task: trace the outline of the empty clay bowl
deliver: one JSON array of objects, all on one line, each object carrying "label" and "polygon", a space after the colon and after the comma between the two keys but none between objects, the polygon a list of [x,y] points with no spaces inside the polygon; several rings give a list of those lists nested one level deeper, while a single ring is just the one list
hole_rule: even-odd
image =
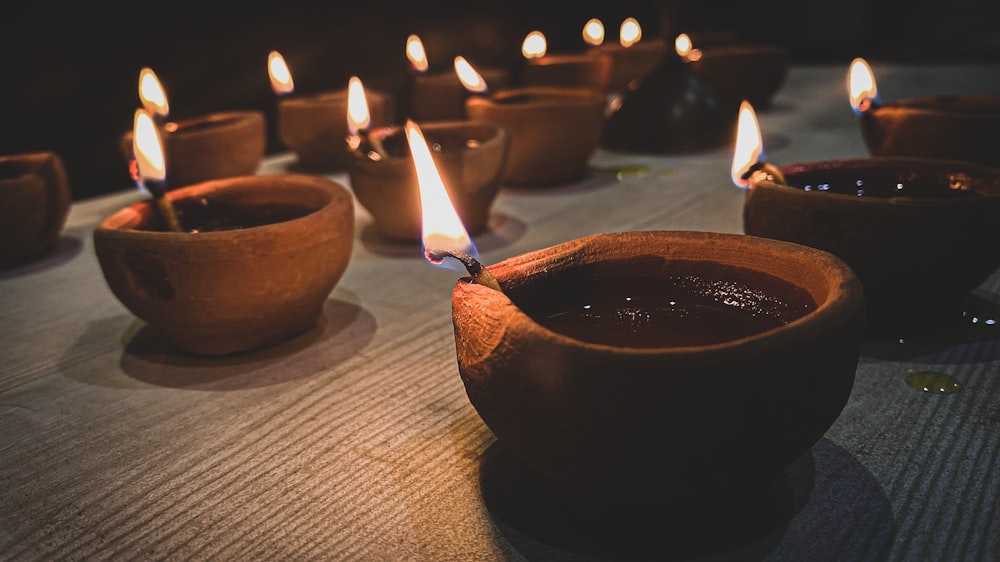
[{"label": "empty clay bowl", "polygon": [[496,124],[506,129],[511,139],[510,153],[504,173],[504,181],[517,184],[543,185],[564,183],[578,179],[585,173],[589,159],[596,149],[604,123],[605,96],[593,89],[542,87],[526,87],[500,91],[488,96],[475,96],[467,99],[466,108],[469,119]]},{"label": "empty clay bowl", "polygon": [[774,95],[784,83],[787,73],[788,59],[787,48],[775,45],[732,44],[728,45],[707,46],[700,49],[701,58],[689,62],[692,72],[716,88],[720,94],[736,102],[747,100],[756,108],[763,109],[770,107]]},{"label": "empty clay bowl", "polygon": [[549,54],[541,57],[526,59],[523,71],[523,83],[528,86],[546,86],[580,88],[588,88],[604,92],[608,91],[611,78],[612,59],[609,55],[593,54]]},{"label": "empty clay bowl", "polygon": [[346,269],[352,251],[354,214],[352,196],[344,186],[321,177],[297,175],[245,176],[211,181],[168,192],[184,227],[198,232],[166,232],[155,206],[149,200],[133,204],[104,219],[94,231],[95,251],[110,290],[131,312],[161,333],[177,350],[198,355],[224,355],[274,344],[311,329],[321,314],[323,303]]},{"label": "empty clay bowl", "polygon": [[56,245],[66,221],[71,204],[71,191],[62,160],[57,154],[50,152],[37,152],[12,155],[0,156],[0,196],[3,200],[0,210],[0,268],[19,264],[50,250]]},{"label": "empty clay bowl", "polygon": [[1000,249],[995,230],[1000,222],[1000,171],[971,163],[903,158],[844,159],[781,166],[787,185],[760,175],[752,179],[744,207],[744,231],[748,234],[784,240],[819,248],[839,256],[855,270],[863,282],[868,305],[869,331],[871,335],[902,335],[935,328],[939,320],[954,312],[965,295],[1000,267]]},{"label": "empty clay bowl", "polygon": [[969,161],[995,167],[1000,167],[1000,106],[1000,95],[978,94],[974,95],[954,95],[907,99],[875,107],[863,113],[860,121],[862,136],[870,154],[874,156],[901,156]]},{"label": "empty clay bowl", "polygon": [[[209,180],[254,174],[262,161],[266,146],[266,133],[264,115],[259,111],[229,111],[209,114],[165,123],[161,130],[166,170],[166,183],[168,190]],[[122,150],[127,161],[132,158],[132,132],[126,132],[122,138]]]},{"label": "empty clay bowl", "polygon": [[[422,123],[432,121],[454,121],[466,118],[465,100],[470,95],[454,71],[420,74],[414,75],[412,81],[412,110],[414,118]],[[477,68],[477,71],[490,89],[495,91],[510,86],[509,73],[503,68]]]},{"label": "empty clay bowl", "polygon": [[[341,90],[311,95],[286,97],[280,100],[278,106],[278,131],[281,141],[297,155],[299,166],[304,170],[315,172],[345,171],[352,157],[347,142],[348,133],[347,110],[348,97],[346,88]],[[365,96],[368,104],[372,127],[390,125],[395,119],[395,102],[391,94],[365,88]]]},{"label": "empty clay bowl", "polygon": [[848,266],[831,254],[799,245],[749,236],[703,232],[653,231],[594,235],[514,257],[489,267],[504,292],[461,280],[453,288],[452,305],[458,366],[470,401],[504,447],[555,487],[587,503],[627,504],[684,501],[734,490],[744,491],[770,482],[819,440],[843,409],[853,385],[864,321],[864,302],[860,282]]},{"label": "empty clay bowl", "polygon": [[[478,234],[487,227],[490,209],[500,187],[510,143],[506,130],[494,124],[469,121],[427,122],[421,128],[433,153],[434,161],[459,216],[469,234]],[[385,159],[373,160],[367,151],[355,151],[349,170],[351,187],[359,202],[373,217],[375,227],[379,234],[389,239],[413,241],[420,239],[422,222],[418,184],[414,165],[404,133],[400,127],[380,128],[372,132],[381,142],[390,156]]]}]

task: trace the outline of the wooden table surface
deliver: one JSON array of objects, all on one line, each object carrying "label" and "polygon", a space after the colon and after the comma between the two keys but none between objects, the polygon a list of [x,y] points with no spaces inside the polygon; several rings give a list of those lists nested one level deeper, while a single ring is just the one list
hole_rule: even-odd
[{"label": "wooden table surface", "polygon": [[[0,487],[0,558],[7,560],[179,559],[358,560],[559,560],[677,558],[800,560],[1000,560],[1000,334],[1000,274],[977,288],[976,323],[963,338],[913,344],[865,343],[852,396],[841,416],[813,450],[791,466],[764,505],[720,506],[674,520],[649,513],[623,513],[591,520],[566,510],[511,459],[470,405],[457,372],[449,297],[458,274],[427,265],[416,246],[382,242],[359,206],[353,261],[328,301],[317,329],[274,348],[213,360],[175,354],[112,296],[93,253],[92,230],[98,220],[142,195],[124,185],[121,193],[76,203],[57,251],[31,264],[0,273]],[[595,232],[658,229],[740,232],[744,193],[729,183],[730,146],[690,155],[635,155],[597,151],[588,177],[575,184],[543,189],[504,188],[494,206],[490,231],[476,238],[484,264]],[[856,119],[847,102],[844,66],[793,67],[771,110],[759,112],[768,159],[776,164],[866,156]],[[956,92],[1000,92],[1000,65],[895,66],[874,64],[883,100]],[[904,382],[913,370],[948,374],[964,386],[954,394],[919,393]],[[295,158],[269,158],[260,173],[284,172]],[[646,166],[648,173],[618,178],[607,170],[626,165]]]}]

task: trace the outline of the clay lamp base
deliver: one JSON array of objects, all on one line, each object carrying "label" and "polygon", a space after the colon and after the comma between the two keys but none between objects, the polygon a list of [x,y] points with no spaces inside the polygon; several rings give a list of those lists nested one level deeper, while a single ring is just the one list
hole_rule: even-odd
[{"label": "clay lamp base", "polygon": [[504,180],[513,184],[548,185],[570,182],[583,176],[590,158],[597,147],[604,121],[605,96],[592,89],[524,87],[499,91],[489,96],[476,96],[466,99],[466,109],[469,119],[496,124],[507,130],[511,140],[510,153],[504,173]]},{"label": "clay lamp base", "polygon": [[694,73],[675,56],[663,62],[648,76],[611,106],[612,112],[607,119],[600,142],[604,148],[625,152],[656,153],[687,153],[716,148],[731,143],[735,135],[739,101],[726,97],[717,89]]},{"label": "clay lamp base", "polygon": [[[209,180],[254,174],[262,161],[266,146],[266,132],[264,114],[258,111],[230,111],[216,113],[165,123],[161,131],[167,172],[166,185],[171,189]],[[121,148],[127,162],[132,159],[132,131],[123,135]]]},{"label": "clay lamp base", "polygon": [[587,88],[603,92],[608,91],[611,78],[612,60],[610,56],[597,54],[550,54],[541,57],[526,59],[522,79],[523,83],[528,86]]},{"label": "clay lamp base", "polygon": [[290,338],[313,327],[322,312],[323,303],[347,267],[353,246],[353,198],[346,188],[325,178],[299,175],[243,176],[206,182],[168,192],[184,227],[198,232],[166,232],[155,205],[146,200],[126,207],[100,222],[94,233],[95,251],[109,288],[127,309],[161,333],[179,351],[201,355],[223,355],[271,345]]},{"label": "clay lamp base", "polygon": [[[281,141],[298,156],[298,165],[304,170],[314,172],[329,172],[346,170],[352,157],[347,141],[348,133],[347,117],[348,97],[346,89],[305,96],[295,96],[281,99],[278,104],[278,131]],[[395,104],[393,95],[366,88],[365,93],[373,127],[389,125],[395,120]]]},{"label": "clay lamp base", "polygon": [[[510,139],[505,129],[493,124],[468,121],[424,123],[421,128],[430,146],[435,147],[435,164],[449,190],[449,195],[467,231],[477,235],[486,228],[490,210],[501,184],[503,170],[509,153]],[[421,211],[416,174],[403,129],[398,126],[373,130],[371,135],[379,140],[389,158],[372,159],[368,150],[355,151],[349,170],[351,187],[360,204],[372,215],[377,232],[384,237],[395,240],[419,241],[421,233]]]},{"label": "clay lamp base", "polygon": [[470,401],[502,445],[556,488],[587,503],[631,504],[683,500],[766,485],[817,442],[844,408],[853,384],[864,322],[864,302],[860,281],[847,265],[827,252],[774,240],[722,233],[661,231],[598,234],[515,257],[488,267],[504,292],[462,279],[453,288],[452,305],[458,365]]},{"label": "clay lamp base", "polygon": [[587,53],[592,56],[608,56],[611,60],[611,70],[607,90],[614,92],[621,92],[629,90],[632,83],[643,79],[659,65],[669,51],[667,43],[657,38],[652,40],[642,41],[627,47],[621,45],[606,43],[590,49]]},{"label": "clay lamp base", "polygon": [[66,221],[71,203],[71,192],[62,159],[53,152],[36,152],[23,154],[0,156],[0,195],[4,202],[0,207],[0,267],[7,267],[20,264],[48,251],[55,247]]},{"label": "clay lamp base", "polygon": [[956,95],[905,99],[894,103],[878,105],[863,113],[860,120],[862,137],[870,154],[874,156],[902,156],[969,161],[995,167],[1000,167],[1000,106],[1000,95],[981,94],[977,95]]},{"label": "clay lamp base", "polygon": [[[414,74],[412,82],[412,110],[414,119],[422,123],[433,121],[452,121],[466,119],[466,110],[465,101],[469,95],[467,90],[454,71],[437,73]],[[505,69],[495,68],[476,69],[485,82],[494,90],[510,87],[510,75]]]},{"label": "clay lamp base", "polygon": [[939,328],[939,320],[957,311],[963,298],[1000,267],[1000,246],[996,242],[996,225],[1000,223],[1000,170],[963,162],[900,158],[850,159],[780,166],[787,185],[761,174],[752,177],[744,208],[744,231],[748,234],[785,240],[811,246],[836,254],[851,265],[863,282],[868,308],[868,334],[875,337],[917,334]]},{"label": "clay lamp base", "polygon": [[740,44],[730,45],[707,46],[700,49],[700,58],[689,61],[691,72],[716,88],[721,95],[736,101],[747,100],[756,108],[761,109],[770,107],[774,95],[784,83],[787,75],[788,57],[786,48],[774,45],[753,45]]}]

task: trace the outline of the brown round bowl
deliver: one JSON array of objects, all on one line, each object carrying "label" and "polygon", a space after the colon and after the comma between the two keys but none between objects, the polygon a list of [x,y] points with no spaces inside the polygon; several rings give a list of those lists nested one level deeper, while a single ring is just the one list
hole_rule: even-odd
[{"label": "brown round bowl", "polygon": [[770,107],[774,95],[784,83],[787,75],[788,59],[787,49],[774,45],[719,45],[701,48],[701,59],[690,62],[691,71],[716,88],[720,94],[737,102],[748,100],[755,108],[764,109]]},{"label": "brown round bowl", "polygon": [[752,180],[744,206],[744,231],[748,234],[785,240],[814,247],[836,254],[853,267],[863,282],[868,304],[869,331],[873,334],[915,332],[923,327],[933,328],[942,314],[949,314],[967,294],[1000,267],[1000,246],[996,242],[996,225],[1000,223],[1000,170],[963,162],[901,158],[843,159],[781,166],[787,185],[760,176]]},{"label": "brown round bowl", "polygon": [[[264,115],[259,111],[230,111],[212,113],[201,116],[165,123],[161,130],[166,170],[166,186],[172,189],[210,180],[252,174],[256,172],[263,158],[266,146],[266,135]],[[132,160],[132,131],[122,135],[122,150],[126,161]]]},{"label": "brown round bowl", "polygon": [[552,54],[541,57],[526,60],[523,70],[523,84],[530,86],[540,86],[582,88],[588,88],[603,92],[609,89],[612,66],[612,59],[609,55],[580,53],[582,54]]},{"label": "brown round bowl", "polygon": [[184,228],[198,232],[166,232],[155,205],[145,200],[122,209],[100,222],[94,233],[95,251],[110,290],[131,312],[161,333],[177,350],[197,355],[223,355],[275,344],[314,327],[324,302],[346,269],[352,251],[354,214],[352,196],[344,186],[321,177],[297,175],[266,175],[213,180],[169,192]]},{"label": "brown round bowl", "polygon": [[[315,172],[328,172],[345,170],[350,163],[351,153],[347,143],[348,130],[347,121],[347,109],[348,97],[346,88],[341,90],[311,95],[295,96],[281,99],[278,105],[278,131],[281,141],[298,156],[298,165],[304,170]],[[372,127],[391,125],[395,118],[395,104],[393,95],[366,88],[365,95],[369,108]]]},{"label": "brown round bowl", "polygon": [[[426,122],[421,128],[434,153],[434,161],[459,216],[468,232],[478,234],[487,227],[490,209],[499,190],[510,146],[510,139],[505,129],[494,124],[468,121]],[[420,239],[422,223],[419,190],[413,161],[401,127],[388,127],[374,130],[371,134],[379,139],[390,155],[388,159],[372,160],[366,151],[355,151],[349,170],[351,187],[359,202],[373,217],[376,230],[385,238],[411,241]]]},{"label": "brown round bowl", "polygon": [[654,231],[594,235],[514,257],[489,267],[504,292],[461,280],[453,287],[452,306],[458,365],[470,402],[503,445],[556,488],[587,502],[618,504],[681,501],[766,485],[817,442],[840,414],[853,386],[864,320],[864,301],[860,283],[849,267],[833,255],[803,246],[751,236],[702,232]]},{"label": "brown round bowl", "polygon": [[662,39],[655,38],[636,43],[628,47],[624,47],[618,44],[606,43],[589,50],[588,54],[600,56],[607,56],[611,58],[612,64],[608,85],[608,90],[614,92],[626,91],[635,83],[641,80],[656,68],[668,53],[672,51]]},{"label": "brown round bowl", "polygon": [[66,221],[71,204],[71,191],[62,160],[57,154],[50,152],[37,152],[0,156],[0,195],[4,202],[0,207],[0,267],[8,267],[22,263],[50,250],[56,245]]},{"label": "brown round bowl", "polygon": [[605,96],[598,91],[582,88],[526,87],[500,91],[488,96],[477,96],[466,99],[466,108],[469,119],[496,124],[506,129],[511,139],[510,153],[504,173],[504,180],[511,183],[540,185],[566,183],[584,176],[589,159],[597,148],[604,122]]},{"label": "brown round bowl", "polygon": [[992,94],[955,95],[908,99],[876,107],[864,113],[860,120],[862,137],[872,156],[901,156],[969,161],[995,167],[1000,167],[1000,106],[1000,95]]}]

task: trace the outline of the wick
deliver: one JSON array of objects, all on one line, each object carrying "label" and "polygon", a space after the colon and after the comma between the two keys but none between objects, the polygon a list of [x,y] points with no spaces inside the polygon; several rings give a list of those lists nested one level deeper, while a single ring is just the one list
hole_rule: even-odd
[{"label": "wick", "polygon": [[756,161],[745,173],[741,175],[741,179],[749,180],[750,185],[756,182],[754,180],[762,177],[783,185],[787,185],[786,179],[778,167],[766,162],[760,161]]},{"label": "wick", "polygon": [[184,230],[181,226],[171,200],[165,196],[162,195],[158,197],[153,197],[161,214],[170,230],[176,232],[184,232]]},{"label": "wick", "polygon": [[865,113],[872,110],[878,109],[880,106],[879,100],[869,97],[865,97],[860,101],[859,105],[859,109],[861,113]]},{"label": "wick", "polygon": [[380,160],[385,160],[389,158],[389,153],[385,148],[381,140],[370,133],[369,129],[359,129],[356,134],[348,135],[347,140],[348,146],[355,150],[359,150],[363,148],[373,150],[378,154]]},{"label": "wick", "polygon": [[446,257],[452,257],[460,261],[464,266],[472,278],[472,282],[503,292],[498,282],[485,266],[471,256],[461,251],[428,248],[425,253],[428,257],[438,263]]}]

